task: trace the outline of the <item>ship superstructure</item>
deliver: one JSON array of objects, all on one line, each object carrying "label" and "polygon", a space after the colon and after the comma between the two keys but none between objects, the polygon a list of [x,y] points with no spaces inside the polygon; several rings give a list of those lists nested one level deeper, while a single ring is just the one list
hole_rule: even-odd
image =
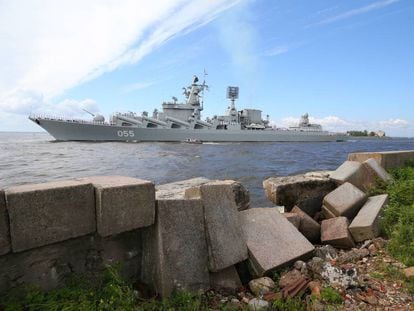
[{"label": "ship superstructure", "polygon": [[280,129],[270,126],[269,116],[262,120],[262,111],[257,109],[245,109],[237,111],[235,103],[239,95],[239,88],[234,86],[227,87],[227,96],[229,104],[225,115],[202,119],[204,92],[209,89],[204,80],[201,84],[197,76],[193,76],[191,85],[183,88],[184,102],[178,102],[177,97],[172,97],[172,101],[162,102],[162,111],[154,110],[151,115],[145,111],[140,115],[133,112],[113,114],[107,123],[102,115],[93,114],[93,120],[89,121],[47,117],[31,116],[29,118],[45,129],[57,140],[115,141],[186,141],[190,140],[205,141],[224,141],[228,142],[237,141],[331,141],[344,139],[345,135],[323,131],[321,126],[317,124],[310,124],[308,114],[303,115],[299,125],[285,129]]}]

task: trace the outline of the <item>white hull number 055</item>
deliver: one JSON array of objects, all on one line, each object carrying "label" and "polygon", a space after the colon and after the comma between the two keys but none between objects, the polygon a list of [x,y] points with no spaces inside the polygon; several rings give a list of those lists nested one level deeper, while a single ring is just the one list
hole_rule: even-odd
[{"label": "white hull number 055", "polygon": [[135,135],[134,136],[134,131],[130,130],[118,130],[117,133],[118,136],[121,137],[134,137]]}]

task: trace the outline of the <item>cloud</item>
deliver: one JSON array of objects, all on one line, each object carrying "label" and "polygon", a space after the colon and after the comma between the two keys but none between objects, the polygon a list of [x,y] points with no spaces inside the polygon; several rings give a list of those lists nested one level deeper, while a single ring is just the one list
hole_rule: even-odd
[{"label": "cloud", "polygon": [[283,54],[288,52],[291,49],[287,46],[277,46],[275,47],[270,49],[264,52],[264,55],[267,56],[275,56]]},{"label": "cloud", "polygon": [[327,24],[339,21],[350,18],[383,8],[393,4],[399,2],[399,0],[380,0],[382,1],[377,1],[365,6],[347,11],[327,18],[322,20],[322,21],[316,23],[308,26],[308,27],[313,26]]},{"label": "cloud", "polygon": [[399,119],[392,119],[392,118],[387,120],[381,121],[380,120],[379,125],[385,128],[408,128],[411,124],[407,120]]},{"label": "cloud", "polygon": [[73,87],[123,65],[136,63],[155,49],[174,37],[187,33],[209,22],[225,10],[237,4],[241,0],[218,1],[190,0],[155,0],[146,2],[133,0],[117,1],[92,0],[88,1],[76,0],[65,2],[50,0],[28,1],[16,0],[14,1],[0,1],[0,69],[0,111],[7,111],[15,113],[22,113],[49,102],[58,95]]},{"label": "cloud", "polygon": [[138,90],[146,89],[147,88],[154,85],[156,83],[154,82],[137,82],[135,83],[129,84],[125,86],[124,86],[122,90],[126,93],[131,92]]}]

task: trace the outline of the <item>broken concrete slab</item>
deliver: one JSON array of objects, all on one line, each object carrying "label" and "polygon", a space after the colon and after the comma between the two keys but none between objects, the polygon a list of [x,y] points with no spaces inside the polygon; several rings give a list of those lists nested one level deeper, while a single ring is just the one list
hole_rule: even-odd
[{"label": "broken concrete slab", "polygon": [[9,222],[6,206],[5,195],[3,190],[0,190],[0,255],[2,255],[6,254],[10,251],[11,247],[10,241]]},{"label": "broken concrete slab", "polygon": [[372,180],[372,184],[374,184],[379,180],[384,182],[388,182],[393,180],[392,176],[386,172],[386,171],[383,167],[378,164],[378,162],[371,158],[362,163],[363,167],[364,166]]},{"label": "broken concrete slab", "polygon": [[187,189],[199,186],[210,181],[209,179],[202,177],[198,177],[185,180],[155,186],[156,192],[156,199],[185,199],[185,193]]},{"label": "broken concrete slab", "polygon": [[350,233],[348,229],[349,222],[347,218],[340,216],[342,217],[330,218],[332,219],[323,220],[321,224],[321,242],[324,244],[328,244],[338,248],[350,248],[355,247],[355,244]]},{"label": "broken concrete slab", "polygon": [[336,183],[328,177],[306,177],[302,175],[296,175],[298,176],[276,177],[269,178],[263,181],[263,185],[267,198],[275,204],[285,206],[286,211],[289,211],[296,205],[306,213],[312,217],[321,210],[322,201],[324,196],[336,188]]},{"label": "broken concrete slab", "polygon": [[330,178],[334,180],[338,185],[344,184],[345,182],[349,182],[360,189],[364,191],[367,189],[368,177],[367,175],[368,173],[365,168],[360,162],[352,161],[346,161],[335,170],[335,171],[331,173]]},{"label": "broken concrete slab", "polygon": [[392,151],[372,152],[368,152],[350,153],[348,156],[348,160],[353,161],[363,162],[371,158],[377,161],[383,168],[387,170],[391,168],[401,167],[405,165],[406,161],[414,161],[414,150],[407,150],[405,151]]},{"label": "broken concrete slab", "polygon": [[298,229],[299,229],[301,220],[301,217],[297,214],[293,212],[289,213],[290,212],[286,213],[282,213],[282,215]]},{"label": "broken concrete slab", "polygon": [[[234,202],[235,202],[239,211],[248,209],[250,206],[250,193],[240,182],[232,180],[225,180],[224,182],[232,188]],[[185,193],[184,198],[197,198],[201,196],[200,190],[201,184],[199,185],[185,189]],[[213,182],[220,182],[218,179]]]},{"label": "broken concrete slab", "polygon": [[346,182],[325,196],[323,201],[323,205],[336,216],[344,216],[352,219],[358,212],[367,199],[367,195],[355,186],[348,182]]},{"label": "broken concrete slab", "polygon": [[27,185],[11,187],[5,191],[6,195],[7,207],[9,213],[11,242],[13,251],[16,252],[61,241],[95,232],[96,230],[95,207],[95,202],[94,189],[91,183],[75,180],[70,181],[59,181],[40,184]]},{"label": "broken concrete slab", "polygon": [[225,181],[212,181],[200,186],[200,194],[203,207],[209,259],[209,268],[211,272],[216,272],[242,261],[248,258],[247,246],[236,205],[234,197],[233,186],[234,181],[229,180]]},{"label": "broken concrete slab", "polygon": [[211,272],[210,275],[210,281],[211,287],[218,290],[222,289],[235,290],[240,287],[242,286],[242,284],[239,276],[235,267],[234,266],[230,266],[230,267],[224,269],[217,272]]},{"label": "broken concrete slab", "polygon": [[152,182],[134,178],[121,176],[97,176],[81,179],[85,181],[92,183],[95,189],[96,206],[97,228],[98,233],[102,236],[106,236],[113,235],[154,224],[155,212],[155,188]]},{"label": "broken concrete slab", "polygon": [[323,205],[322,208],[322,212],[324,219],[328,219],[338,217],[334,214],[327,208]]},{"label": "broken concrete slab", "polygon": [[380,232],[379,223],[379,218],[383,209],[388,202],[388,195],[385,194],[369,197],[367,201],[353,220],[349,227],[349,231],[350,231],[355,241],[360,242],[378,237]]},{"label": "broken concrete slab", "polygon": [[292,213],[296,213],[300,218],[300,223],[299,230],[310,242],[315,243],[319,242],[320,240],[320,225],[312,218],[300,209],[299,207],[295,206],[291,211]]},{"label": "broken concrete slab", "polygon": [[208,266],[208,253],[204,225],[204,220],[203,209],[201,200],[193,199],[168,199],[164,200],[157,200],[156,205],[156,217],[154,225],[143,229],[143,249],[142,272],[142,281],[153,286],[153,290],[162,297],[166,297],[176,290],[196,291],[208,289],[210,284]]},{"label": "broken concrete slab", "polygon": [[274,208],[255,208],[240,212],[242,221],[242,227],[244,230],[249,251],[249,260],[254,273],[258,276],[262,276],[269,273],[274,270],[285,266],[299,259],[308,259],[312,254],[314,247],[293,225]]}]

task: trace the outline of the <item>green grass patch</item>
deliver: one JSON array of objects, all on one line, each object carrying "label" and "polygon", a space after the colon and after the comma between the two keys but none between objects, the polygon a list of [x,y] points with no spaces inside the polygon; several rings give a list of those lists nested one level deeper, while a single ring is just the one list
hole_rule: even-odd
[{"label": "green grass patch", "polygon": [[300,298],[289,298],[285,299],[278,299],[272,302],[272,310],[279,311],[305,311],[306,309],[306,305],[302,299]]},{"label": "green grass patch", "polygon": [[389,195],[389,202],[388,206],[385,210],[381,222],[381,229],[384,235],[390,239],[387,248],[390,254],[408,266],[414,266],[414,226],[412,225],[414,222],[414,164],[410,162],[407,166],[391,170],[390,173],[394,178],[394,182],[386,184],[381,184],[371,191],[371,195],[386,193]]},{"label": "green grass patch", "polygon": [[342,304],[343,300],[339,292],[333,288],[331,287],[326,287],[321,290],[321,295],[320,300],[325,303],[332,304]]}]

